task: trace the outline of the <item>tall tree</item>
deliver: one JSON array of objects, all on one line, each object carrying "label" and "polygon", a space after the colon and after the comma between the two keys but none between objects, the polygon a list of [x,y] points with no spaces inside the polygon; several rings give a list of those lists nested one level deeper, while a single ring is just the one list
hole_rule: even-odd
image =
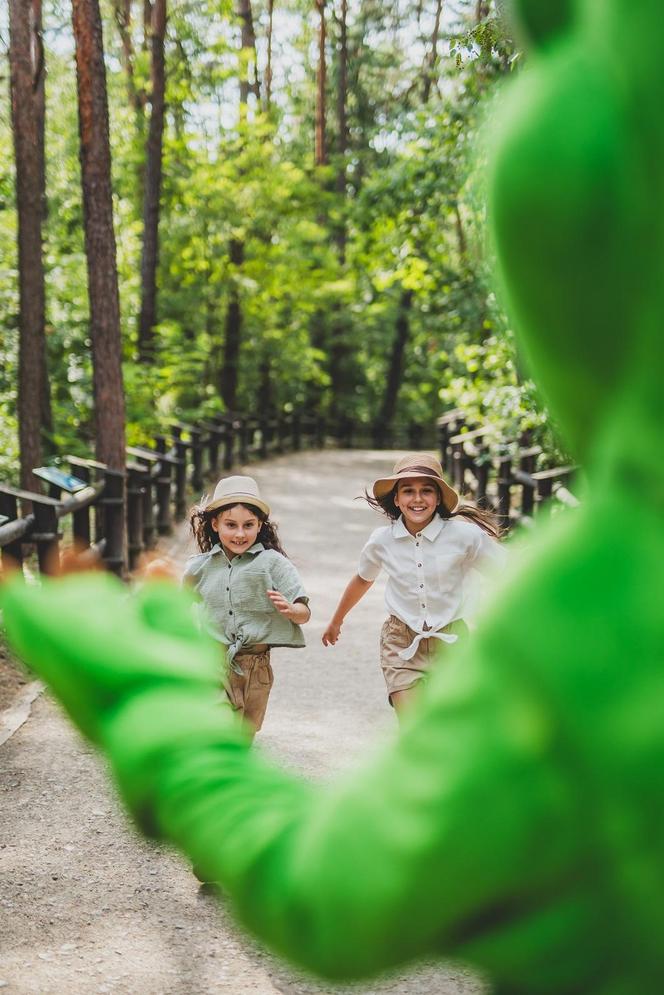
[{"label": "tall tree", "polygon": [[239,293],[239,277],[244,258],[244,242],[238,238],[232,238],[229,249],[231,268],[230,278],[231,282],[229,301],[226,315],[223,359],[219,383],[221,396],[228,411],[237,409],[237,401],[242,322],[242,311]]},{"label": "tall tree", "polygon": [[[224,348],[219,380],[221,397],[227,409],[233,411],[237,405],[242,325],[242,308],[239,289],[241,270],[244,260],[245,250],[244,239],[234,235],[230,240],[229,253],[231,267],[229,300],[226,314]],[[241,25],[239,80],[239,119],[241,124],[246,123],[248,98],[251,91],[259,98],[259,83],[257,72],[256,49],[251,0],[238,0],[236,11]]]},{"label": "tall tree", "polygon": [[438,60],[438,44],[443,6],[443,0],[437,0],[434,22],[430,44],[430,48],[425,59],[422,89],[422,100],[425,104],[429,99],[431,88],[436,78],[436,68]]},{"label": "tall tree", "polygon": [[241,27],[240,48],[241,52],[240,75],[240,108],[242,117],[246,115],[249,93],[253,93],[258,99],[260,93],[256,52],[256,42],[252,11],[251,0],[238,0],[237,11]]},{"label": "tall tree", "polygon": [[128,97],[130,104],[138,116],[142,117],[145,95],[136,83],[134,42],[132,36],[132,23],[131,12],[132,0],[113,0],[113,9],[115,21],[120,35],[121,45],[121,60],[126,79]]},{"label": "tall tree", "polygon": [[326,78],[327,74],[326,57],[326,0],[314,0],[319,17],[318,44],[318,60],[315,117],[315,136],[314,159],[316,165],[321,166],[327,164],[326,131]]},{"label": "tall tree", "polygon": [[115,238],[113,220],[108,110],[101,21],[98,0],[73,0],[72,17],[76,56],[81,171],[90,317],[97,458],[115,469],[125,469],[125,412],[121,357],[120,317]]},{"label": "tall tree", "polygon": [[340,218],[337,235],[338,254],[341,265],[345,264],[346,244],[346,222],[345,211],[346,189],[346,159],[348,148],[348,129],[347,108],[348,86],[348,38],[347,25],[348,5],[347,0],[341,0],[339,20],[338,78],[337,101],[338,153],[338,164],[336,182],[337,191],[340,201]]},{"label": "tall tree", "polygon": [[45,329],[45,290],[42,245],[42,224],[45,208],[43,48],[41,38],[41,6],[39,1],[10,0],[9,11],[10,46],[9,52],[13,134],[16,166],[16,194],[18,223],[19,314],[19,364],[18,409],[21,482],[24,488],[34,490],[36,486],[31,470],[42,462],[42,427],[50,427],[50,407],[47,376]]},{"label": "tall tree", "polygon": [[272,66],[273,28],[274,0],[268,0],[268,4],[267,8],[268,14],[267,43],[267,53],[265,74],[264,78],[265,82],[265,111],[269,113],[271,108],[272,86],[273,73]]},{"label": "tall tree", "polygon": [[141,306],[138,333],[138,357],[144,362],[149,362],[154,355],[154,327],[156,323],[157,288],[157,271],[159,251],[159,223],[162,174],[162,153],[164,122],[165,90],[165,68],[164,45],[166,25],[166,0],[154,0],[152,11],[150,47],[151,51],[151,90],[150,97],[151,111],[146,150],[146,161],[143,214],[143,239],[141,269]]}]

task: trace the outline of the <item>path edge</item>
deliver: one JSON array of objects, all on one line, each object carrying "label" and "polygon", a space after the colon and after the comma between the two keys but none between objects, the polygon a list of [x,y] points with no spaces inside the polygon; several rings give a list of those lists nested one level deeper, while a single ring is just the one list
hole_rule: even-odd
[{"label": "path edge", "polygon": [[37,679],[25,686],[17,696],[11,706],[0,714],[0,746],[4,745],[21,727],[30,716],[33,703],[44,690],[46,685]]}]

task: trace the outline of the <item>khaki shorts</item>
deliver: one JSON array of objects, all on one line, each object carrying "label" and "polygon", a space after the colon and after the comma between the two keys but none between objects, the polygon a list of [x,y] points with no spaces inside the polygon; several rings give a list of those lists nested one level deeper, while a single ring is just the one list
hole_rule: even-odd
[{"label": "khaki shorts", "polygon": [[[390,615],[382,626],[380,638],[380,660],[390,702],[392,693],[410,688],[425,676],[433,664],[438,653],[445,654],[451,650],[455,644],[448,644],[437,638],[425,638],[421,640],[414,656],[409,660],[405,660],[399,656],[399,652],[409,646],[417,634],[396,616]],[[461,640],[469,632],[463,620],[457,620],[444,627],[441,631],[458,635]]]},{"label": "khaki shorts", "polygon": [[261,729],[266,711],[268,700],[273,683],[273,673],[270,661],[270,650],[267,648],[258,652],[242,651],[235,656],[234,663],[242,669],[241,676],[230,669],[224,681],[224,688],[233,708],[243,716],[256,732]]}]

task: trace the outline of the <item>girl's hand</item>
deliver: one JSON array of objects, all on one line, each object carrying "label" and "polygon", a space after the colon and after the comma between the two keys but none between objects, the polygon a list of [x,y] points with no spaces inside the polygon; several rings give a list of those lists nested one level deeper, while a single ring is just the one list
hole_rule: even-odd
[{"label": "girl's hand", "polygon": [[322,641],[324,646],[335,645],[339,638],[341,629],[341,625],[332,623],[330,623],[326,629],[322,636]]},{"label": "girl's hand", "polygon": [[303,624],[309,620],[310,616],[310,611],[307,605],[301,602],[290,603],[279,591],[268,589],[267,594],[277,611],[296,624]]}]

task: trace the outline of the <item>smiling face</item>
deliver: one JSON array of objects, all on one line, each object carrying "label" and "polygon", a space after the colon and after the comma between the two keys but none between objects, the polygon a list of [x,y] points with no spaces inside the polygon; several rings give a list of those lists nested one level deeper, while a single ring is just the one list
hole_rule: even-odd
[{"label": "smiling face", "polygon": [[422,530],[431,522],[436,512],[437,507],[441,500],[441,493],[437,485],[429,479],[424,477],[413,477],[399,481],[394,499],[395,504],[402,514],[407,530],[413,534]]},{"label": "smiling face", "polygon": [[262,524],[257,516],[242,505],[237,505],[229,508],[225,508],[211,520],[211,527],[218,535],[223,548],[229,558],[239,555],[251,547],[255,543]]}]

